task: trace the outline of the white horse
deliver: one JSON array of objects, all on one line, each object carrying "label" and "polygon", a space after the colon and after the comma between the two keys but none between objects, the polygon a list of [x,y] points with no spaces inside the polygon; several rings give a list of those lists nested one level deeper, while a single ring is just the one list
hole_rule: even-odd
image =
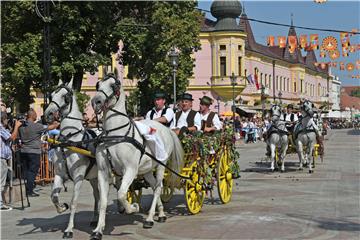
[{"label": "white horse", "polygon": [[[92,105],[96,113],[104,112],[103,117],[103,125],[104,133],[102,139],[96,149],[96,158],[98,166],[98,177],[100,192],[100,207],[98,224],[92,235],[92,239],[101,239],[105,224],[105,215],[107,206],[108,186],[109,177],[112,172],[122,176],[121,188],[118,191],[118,198],[128,215],[129,214],[140,211],[137,202],[130,205],[127,199],[127,194],[129,187],[135,178],[141,174],[154,190],[154,196],[148,216],[143,225],[144,228],[151,228],[154,223],[155,208],[157,204],[159,212],[159,222],[164,222],[166,219],[160,197],[165,168],[150,158],[146,153],[151,151],[145,146],[146,142],[133,121],[127,115],[125,105],[125,95],[120,82],[115,76],[110,74],[96,84],[97,93],[92,99]],[[183,164],[183,158],[184,154],[181,143],[175,133],[168,128],[155,121],[145,120],[141,122],[156,129],[156,136],[160,137],[165,146],[166,155],[171,157],[168,166],[176,172],[180,172]],[[177,181],[176,177],[173,173],[170,182],[173,187]],[[154,177],[154,168],[156,177]]]},{"label": "white horse", "polygon": [[[98,205],[99,195],[97,177],[97,168],[95,159],[83,155],[64,148],[57,147],[53,162],[55,167],[55,174],[54,183],[52,188],[51,199],[59,213],[66,211],[69,207],[66,203],[62,204],[59,203],[59,194],[62,188],[64,181],[71,179],[74,183],[73,195],[70,206],[71,211],[68,225],[64,233],[63,238],[73,238],[74,217],[81,186],[84,179],[88,179],[92,187],[95,200],[93,217],[90,225],[96,226],[98,217]],[[61,118],[60,128],[61,128],[60,136],[63,140],[68,141],[79,142],[83,140],[84,136],[88,134],[85,130],[82,123],[82,114],[79,110],[72,88],[72,79],[68,84],[64,84],[60,81],[57,88],[51,95],[52,99],[44,114],[49,123],[54,120],[55,115],[59,114]]]},{"label": "white horse", "polygon": [[271,109],[270,108],[271,120],[271,126],[267,132],[267,147],[270,148],[271,156],[271,170],[274,171],[275,169],[276,147],[277,148],[279,149],[278,153],[279,161],[281,164],[281,172],[285,172],[285,159],[286,153],[288,146],[288,132],[285,125],[284,121],[281,121],[281,107],[277,105],[273,105]]},{"label": "white horse", "polygon": [[[294,130],[294,139],[300,163],[299,168],[301,171],[303,168],[303,164],[309,166],[309,173],[313,173],[312,165],[309,159],[313,151],[316,140],[316,136],[320,134],[317,127],[313,120],[313,114],[314,116],[313,108],[313,104],[310,100],[306,100],[301,104],[301,108],[302,116],[301,121],[296,124]],[[306,147],[304,155],[304,146]]]}]

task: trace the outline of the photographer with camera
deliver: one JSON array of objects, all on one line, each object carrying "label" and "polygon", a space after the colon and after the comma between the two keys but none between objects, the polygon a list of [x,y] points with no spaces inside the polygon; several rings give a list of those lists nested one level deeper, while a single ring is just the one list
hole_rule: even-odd
[{"label": "photographer with camera", "polygon": [[37,116],[36,112],[31,108],[27,113],[27,117],[26,121],[20,129],[19,131],[21,142],[20,154],[23,165],[25,171],[26,185],[26,190],[27,196],[32,197],[40,196],[33,191],[35,183],[35,179],[38,173],[40,167],[41,145],[41,138],[42,134],[49,130],[55,129],[59,126],[59,122],[54,122],[45,128],[41,123],[35,122],[37,120]]},{"label": "photographer with camera", "polygon": [[10,133],[10,131],[6,128],[9,128],[8,124],[9,122],[8,118],[7,113],[2,111],[0,114],[1,114],[1,120],[0,129],[1,141],[0,139],[1,147],[0,158],[1,164],[0,162],[1,183],[0,206],[0,211],[7,211],[12,209],[12,208],[3,204],[3,199],[2,197],[4,188],[6,183],[6,179],[8,171],[8,161],[12,161],[12,156],[11,143],[17,138],[18,132],[19,129],[22,124],[20,121],[16,120],[14,124],[12,133]]}]

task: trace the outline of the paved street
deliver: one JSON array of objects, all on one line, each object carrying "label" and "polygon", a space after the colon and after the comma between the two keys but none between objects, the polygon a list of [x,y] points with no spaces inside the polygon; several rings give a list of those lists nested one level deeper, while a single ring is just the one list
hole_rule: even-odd
[{"label": "paved street", "polygon": [[[153,229],[147,230],[142,228],[143,213],[128,216],[118,214],[112,200],[109,204],[107,216],[107,223],[103,239],[256,239],[360,239],[360,199],[359,194],[360,172],[359,168],[360,150],[359,142],[360,131],[348,130],[334,130],[330,133],[326,142],[326,155],[323,163],[318,161],[314,172],[311,176],[305,169],[303,172],[297,171],[297,156],[291,155],[287,157],[287,172],[282,175],[278,172],[272,173],[268,171],[269,163],[261,162],[265,149],[263,143],[240,145],[240,165],[242,169],[242,178],[236,181],[232,201],[224,206],[217,201],[217,195],[215,189],[215,203],[206,202],[200,214],[193,216],[188,216],[181,191],[166,206],[168,218],[166,223],[156,223]],[[2,239],[61,239],[63,230],[67,227],[68,213],[58,215],[50,202],[50,186],[40,187],[40,197],[31,199],[31,207],[24,210],[17,209],[3,213],[1,217],[2,221],[1,225]],[[92,214],[92,197],[90,185],[86,183],[83,187],[75,222],[74,239],[88,239],[92,230],[89,225]],[[148,208],[150,204],[150,195],[145,193],[141,203],[144,209]],[[63,201],[70,202],[71,183],[66,183],[70,191],[61,195]],[[112,188],[109,199],[115,199],[115,192]],[[14,207],[20,207],[19,202]]]}]

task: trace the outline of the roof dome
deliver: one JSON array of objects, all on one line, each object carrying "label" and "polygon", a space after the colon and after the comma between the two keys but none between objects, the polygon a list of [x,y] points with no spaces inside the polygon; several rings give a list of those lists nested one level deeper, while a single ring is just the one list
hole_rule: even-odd
[{"label": "roof dome", "polygon": [[240,30],[240,29],[236,22],[236,18],[240,16],[242,12],[242,7],[240,3],[240,1],[220,1],[218,0],[213,2],[211,6],[211,13],[216,19],[217,17],[217,22],[215,28],[217,30]]},{"label": "roof dome", "polygon": [[235,18],[240,16],[242,12],[242,7],[240,2],[238,1],[223,1],[219,0],[217,1],[213,1],[212,5],[211,6],[211,14],[216,18],[222,18],[226,17]]}]

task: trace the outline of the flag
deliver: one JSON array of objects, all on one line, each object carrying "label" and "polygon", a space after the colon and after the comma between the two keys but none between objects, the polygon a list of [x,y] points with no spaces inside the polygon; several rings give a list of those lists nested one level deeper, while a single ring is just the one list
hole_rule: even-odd
[{"label": "flag", "polygon": [[251,74],[247,76],[247,79],[250,84],[255,84],[254,80]]},{"label": "flag", "polygon": [[346,69],[349,71],[353,71],[355,67],[353,63],[349,63],[346,65]]},{"label": "flag", "polygon": [[294,53],[297,46],[297,40],[296,36],[289,36],[288,39],[289,47],[289,51],[290,53]]},{"label": "flag", "polygon": [[326,51],[321,47],[320,51],[320,55],[318,55],[322,58],[325,58],[326,56]]},{"label": "flag", "polygon": [[306,49],[308,44],[307,43],[307,35],[300,35],[299,41],[300,43],[300,48],[302,49]]},{"label": "flag", "polygon": [[318,34],[311,34],[310,37],[310,45],[312,50],[314,50],[318,49]]},{"label": "flag", "polygon": [[273,36],[268,36],[267,41],[267,45],[270,46],[274,46],[275,44],[275,37]]},{"label": "flag", "polygon": [[345,70],[345,67],[344,62],[340,62],[340,70]]},{"label": "flag", "polygon": [[258,78],[258,76],[255,72],[255,84],[258,91],[260,88]]},{"label": "flag", "polygon": [[279,48],[285,48],[286,44],[286,37],[282,36],[278,36]]},{"label": "flag", "polygon": [[357,60],[356,63],[356,69],[359,70],[360,70],[360,60]]}]

